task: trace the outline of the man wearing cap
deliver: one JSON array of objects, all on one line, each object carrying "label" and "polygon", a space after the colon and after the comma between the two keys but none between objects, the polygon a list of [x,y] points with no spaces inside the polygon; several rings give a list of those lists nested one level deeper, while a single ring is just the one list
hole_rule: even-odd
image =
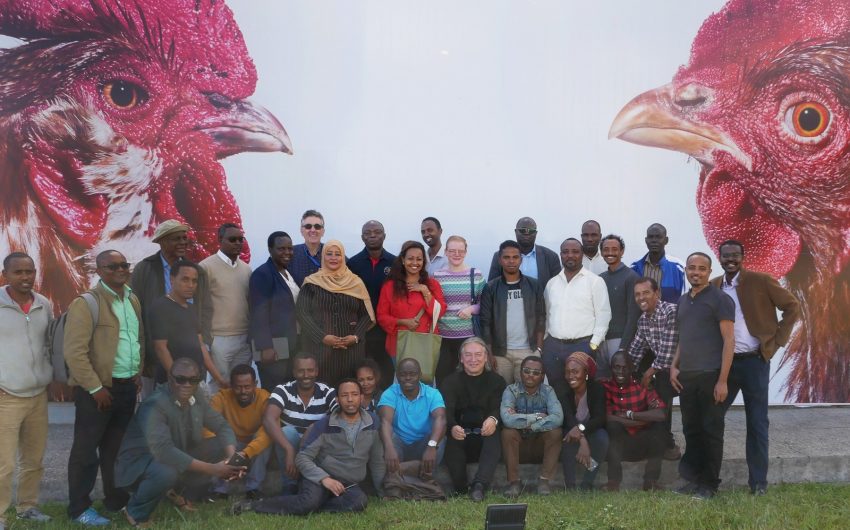
[{"label": "man wearing cap", "polygon": [[[134,267],[130,286],[138,298],[142,307],[143,321],[148,321],[151,317],[149,313],[152,303],[171,291],[170,269],[177,261],[185,259],[189,244],[188,232],[191,227],[171,218],[157,226],[154,233],[153,242],[159,244],[161,250],[141,261]],[[197,295],[190,301],[200,323],[203,340],[209,346],[212,342],[211,326],[212,312],[207,276],[204,270],[199,271]],[[153,369],[156,365],[156,355],[148,329],[146,327],[144,371],[142,397],[149,395],[153,390]]]}]

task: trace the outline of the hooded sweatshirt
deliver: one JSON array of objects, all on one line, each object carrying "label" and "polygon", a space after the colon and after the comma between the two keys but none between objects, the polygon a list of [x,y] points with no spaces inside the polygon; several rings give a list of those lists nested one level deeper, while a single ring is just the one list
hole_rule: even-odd
[{"label": "hooded sweatshirt", "polygon": [[51,302],[45,297],[33,291],[34,299],[29,314],[25,314],[21,308],[8,294],[7,286],[0,286],[0,389],[9,394],[20,397],[33,397],[42,393],[53,378],[53,370],[48,351],[47,333],[48,327],[53,318],[53,310]]}]

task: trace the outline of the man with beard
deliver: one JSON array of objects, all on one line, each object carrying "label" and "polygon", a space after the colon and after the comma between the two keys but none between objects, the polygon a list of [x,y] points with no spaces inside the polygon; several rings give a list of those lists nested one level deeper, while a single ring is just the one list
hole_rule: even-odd
[{"label": "man with beard", "polygon": [[442,229],[440,221],[434,217],[426,217],[421,224],[421,236],[427,248],[426,256],[426,268],[431,276],[435,271],[447,268],[449,264],[441,241]]},{"label": "man with beard", "polygon": [[610,233],[601,240],[601,254],[607,265],[607,269],[599,275],[605,282],[608,292],[612,315],[605,340],[599,350],[600,354],[597,360],[599,378],[611,377],[610,360],[614,353],[620,350],[627,350],[634,336],[640,311],[634,297],[634,285],[639,276],[622,262],[625,246],[623,239],[619,236]]},{"label": "man with beard", "polygon": [[601,226],[596,220],[588,220],[581,226],[581,238],[583,255],[582,260],[583,267],[598,275],[607,270],[607,264],[600,252]]},{"label": "man with beard", "polygon": [[[536,238],[538,234],[538,229],[535,220],[529,217],[523,217],[516,222],[515,235],[522,258],[519,271],[526,277],[536,279],[541,289],[545,288],[550,278],[560,273],[561,269],[561,263],[557,254],[549,248],[536,244]],[[501,274],[500,251],[494,253],[488,276],[488,281],[498,278]]]}]

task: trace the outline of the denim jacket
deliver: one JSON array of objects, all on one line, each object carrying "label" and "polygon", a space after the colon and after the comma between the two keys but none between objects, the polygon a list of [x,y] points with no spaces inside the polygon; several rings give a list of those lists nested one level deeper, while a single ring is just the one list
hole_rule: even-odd
[{"label": "denim jacket", "polygon": [[[533,432],[545,432],[562,426],[563,421],[563,414],[562,407],[553,388],[546,384],[541,384],[537,393],[532,395],[527,393],[525,386],[520,382],[508,386],[503,393],[500,410],[502,421],[505,427],[520,430],[529,430]],[[546,413],[545,417],[538,419],[537,413]],[[508,409],[513,409],[514,413],[510,413]]]}]

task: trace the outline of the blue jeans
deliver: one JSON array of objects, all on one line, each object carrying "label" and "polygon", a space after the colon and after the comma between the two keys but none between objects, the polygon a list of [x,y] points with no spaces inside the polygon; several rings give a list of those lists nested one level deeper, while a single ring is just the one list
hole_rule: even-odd
[{"label": "blue jeans", "polygon": [[726,411],[738,395],[739,389],[743,394],[747,427],[746,442],[746,457],[749,474],[749,485],[752,490],[767,486],[767,476],[769,456],[769,437],[768,396],[770,365],[760,355],[733,360],[728,379],[728,397],[724,404]]},{"label": "blue jeans", "polygon": [[566,344],[548,335],[544,341],[542,358],[546,375],[551,386],[554,381],[564,381],[564,362],[573,352],[580,351],[586,353],[592,357],[596,358],[591,349],[589,340],[568,344]]},{"label": "blue jeans", "polygon": [[[416,441],[410,444],[407,444],[393,432],[392,438],[392,442],[398,456],[400,462],[416,460],[421,460],[423,452],[427,447],[428,438],[424,438]],[[446,444],[446,439],[445,437],[438,443],[435,466],[442,462]]]},{"label": "blue jeans", "polygon": [[[578,442],[565,442],[562,444],[561,457],[565,486],[570,489],[575,487],[576,465],[576,456],[580,446]],[[591,456],[596,462],[600,464],[604,461],[608,451],[609,441],[608,433],[605,429],[601,428],[586,436],[590,448]],[[581,486],[588,489],[592,486],[598,472],[598,466],[594,471],[586,470],[582,479]]]},{"label": "blue jeans", "polygon": [[[293,479],[286,475],[285,468],[285,454],[283,448],[275,444],[275,449],[278,461],[283,471],[282,476],[282,484],[285,492],[294,490],[298,484],[298,479]],[[284,425],[281,429],[284,435],[292,447],[298,452],[300,448],[300,442],[303,435],[297,431],[295,427],[291,425]]]},{"label": "blue jeans", "polygon": [[363,511],[367,504],[367,496],[358,485],[344,484],[346,486],[350,486],[341,496],[336,496],[323,486],[302,478],[298,484],[298,493],[294,495],[284,495],[262,499],[252,503],[252,509],[256,512],[274,514],[304,515],[314,512],[354,512]]}]

